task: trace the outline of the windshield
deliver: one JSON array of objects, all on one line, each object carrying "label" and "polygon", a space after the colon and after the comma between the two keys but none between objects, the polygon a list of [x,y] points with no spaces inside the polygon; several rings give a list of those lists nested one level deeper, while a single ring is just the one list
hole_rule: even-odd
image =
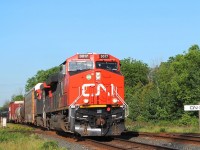
[{"label": "windshield", "polygon": [[91,61],[73,61],[69,62],[69,71],[73,71],[84,70],[93,69],[93,62]]},{"label": "windshield", "polygon": [[109,70],[117,70],[118,66],[117,68],[117,62],[107,62],[103,61],[99,61],[97,62],[96,63],[96,68],[99,68]]}]

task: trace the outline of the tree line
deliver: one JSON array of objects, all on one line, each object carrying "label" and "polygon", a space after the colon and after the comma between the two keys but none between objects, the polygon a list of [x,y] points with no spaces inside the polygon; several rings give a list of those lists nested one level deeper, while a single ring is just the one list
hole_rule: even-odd
[{"label": "tree line", "polygon": [[200,50],[198,45],[192,45],[188,50],[188,51],[169,58],[167,62],[163,62],[158,66],[151,68],[146,64],[140,61],[134,60],[130,58],[121,61],[122,65],[122,72],[125,76],[125,98],[130,108],[130,115],[129,117],[133,120],[141,120],[145,121],[154,120],[166,120],[168,121],[179,120],[186,124],[188,120],[192,119],[196,117],[198,112],[184,112],[184,105],[197,105],[200,101]]},{"label": "tree line", "polygon": [[[184,112],[184,105],[194,105],[200,103],[200,68],[200,50],[198,45],[192,45],[187,51],[177,55],[169,58],[167,62],[162,62],[157,66],[153,67],[149,67],[148,64],[142,62],[131,58],[126,58],[121,61],[121,71],[125,78],[125,99],[129,106],[130,115],[129,116],[133,121],[142,120],[142,121],[159,120],[173,121],[174,120],[185,120],[197,117],[197,112]],[[28,79],[25,87],[26,91],[30,90],[36,83],[40,82],[44,82],[49,76],[49,75],[59,71],[60,67],[57,66],[47,70],[39,70],[36,75]],[[12,100],[16,100],[14,96]]]}]

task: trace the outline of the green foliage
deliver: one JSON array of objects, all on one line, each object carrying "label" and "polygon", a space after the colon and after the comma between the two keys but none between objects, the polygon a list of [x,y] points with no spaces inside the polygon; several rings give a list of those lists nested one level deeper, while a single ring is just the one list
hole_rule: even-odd
[{"label": "green foliage", "polygon": [[166,132],[166,129],[162,127],[160,128],[160,132]]},{"label": "green foliage", "polygon": [[170,57],[167,62],[163,62],[158,66],[154,68],[150,68],[145,64],[139,61],[134,60],[130,58],[122,60],[121,63],[122,65],[121,70],[125,78],[125,99],[129,106],[130,113],[129,117],[133,120],[143,121],[158,120],[166,120],[170,121],[175,120],[180,120],[179,124],[186,124],[188,120],[186,119],[197,118],[197,112],[188,112],[186,116],[183,110],[185,104],[192,105],[199,104],[200,98],[200,68],[199,70],[200,62],[200,50],[198,45],[192,45],[188,50],[188,52],[184,52],[183,54],[179,54],[174,57]]},{"label": "green foliage", "polygon": [[130,108],[130,116],[128,116],[134,120],[135,120],[143,111],[142,107],[144,102],[146,99],[142,98],[139,94],[136,93],[141,93],[142,91],[142,90],[148,82],[148,77],[149,69],[147,65],[147,64],[140,62],[142,61],[137,61],[130,58],[127,59],[121,60],[121,69],[122,73],[125,77],[125,98]]},{"label": "green foliage", "polygon": [[132,87],[138,84],[139,83],[143,84],[144,85],[148,82],[147,73],[148,75],[149,69],[147,65],[147,64],[140,62],[142,61],[137,61],[130,58],[126,58],[128,59],[121,60],[121,70],[123,74],[125,77],[125,85],[129,87]]},{"label": "green foliage", "polygon": [[58,147],[58,143],[54,141],[48,141],[46,142],[42,145],[41,150],[56,150],[60,147]]},{"label": "green foliage", "polygon": [[10,101],[6,101],[2,107],[0,107],[0,112],[7,111],[8,111],[8,109]]},{"label": "green foliage", "polygon": [[49,141],[44,140],[40,138],[38,134],[32,134],[32,132],[33,128],[29,127],[22,126],[18,124],[8,124],[8,127],[6,128],[1,128],[0,131],[0,150],[2,149],[3,150],[5,149],[12,150],[20,149],[25,150],[25,149],[30,150],[60,150],[65,148],[59,148],[57,142]]},{"label": "green foliage", "polygon": [[24,96],[20,94],[21,95],[13,95],[11,99],[13,100],[11,101],[23,101],[24,97]]},{"label": "green foliage", "polygon": [[181,118],[180,120],[179,118],[179,123],[178,121],[179,125],[185,125],[190,126],[190,125],[194,126],[198,126],[199,122],[199,120],[195,117],[190,116],[188,113],[184,113]]},{"label": "green foliage", "polygon": [[27,138],[30,135],[24,133],[31,133],[28,131],[32,131],[32,128],[20,126],[21,125],[9,125],[9,128],[4,128],[0,130],[0,143],[2,142],[13,141],[11,142],[16,142],[21,139]]},{"label": "green foliage", "polygon": [[12,141],[15,142],[21,138],[24,138],[24,134],[17,132],[18,133],[14,132],[2,131],[0,133],[0,142]]},{"label": "green foliage", "polygon": [[60,68],[60,66],[56,66],[56,67],[51,68],[47,70],[39,70],[36,75],[35,75],[27,80],[27,82],[25,88],[26,92],[30,90],[32,88],[38,83],[45,82],[51,74],[53,74],[57,72],[59,72]]},{"label": "green foliage", "polygon": [[141,121],[133,122],[126,122],[126,126],[128,130],[138,132],[146,132],[157,133],[161,132],[178,133],[199,133],[199,130],[198,121],[196,118],[195,124],[190,124],[186,125],[180,124],[180,122],[176,120],[172,121],[159,121],[151,120],[147,122],[139,122]]},{"label": "green foliage", "polygon": [[33,128],[26,126],[22,126],[19,124],[9,124],[9,128],[8,128],[4,130],[11,132],[9,131],[20,132],[28,132],[33,131]]},{"label": "green foliage", "polygon": [[[199,87],[200,83],[200,72],[199,68],[200,62],[200,51],[198,47],[198,46],[194,45],[187,51],[189,52],[182,55],[177,55],[176,57],[170,58],[168,62],[164,63],[163,62],[155,73],[154,80],[154,82],[157,81],[160,90],[161,96],[159,101],[163,100],[161,101],[164,103],[158,107],[162,108],[158,111],[162,111],[161,114],[167,117],[161,118],[171,120],[175,119],[179,119],[182,115],[184,110],[183,111],[183,106],[186,104],[198,104],[200,97],[199,93],[200,91]],[[197,115],[197,113],[192,111],[191,115]],[[166,113],[166,115],[163,114]]]}]

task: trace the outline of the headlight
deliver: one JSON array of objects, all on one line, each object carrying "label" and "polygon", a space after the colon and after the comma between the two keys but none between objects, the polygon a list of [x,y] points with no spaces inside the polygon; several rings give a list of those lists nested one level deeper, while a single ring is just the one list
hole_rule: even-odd
[{"label": "headlight", "polygon": [[86,77],[87,80],[91,80],[92,77],[89,73]]},{"label": "headlight", "polygon": [[96,80],[100,80],[101,78],[101,73],[100,72],[96,72]]},{"label": "headlight", "polygon": [[89,99],[85,99],[82,101],[86,104],[90,103],[89,102]]},{"label": "headlight", "polygon": [[115,105],[118,101],[118,99],[117,98],[113,98],[112,100],[114,104],[115,102]]}]

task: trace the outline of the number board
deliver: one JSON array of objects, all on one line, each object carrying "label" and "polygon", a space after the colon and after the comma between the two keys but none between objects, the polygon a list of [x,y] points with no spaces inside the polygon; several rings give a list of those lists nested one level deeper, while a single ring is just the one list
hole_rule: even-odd
[{"label": "number board", "polygon": [[78,59],[89,59],[90,57],[90,55],[88,54],[79,54],[78,57]]},{"label": "number board", "polygon": [[101,59],[109,59],[110,58],[108,54],[100,54],[99,57]]}]

